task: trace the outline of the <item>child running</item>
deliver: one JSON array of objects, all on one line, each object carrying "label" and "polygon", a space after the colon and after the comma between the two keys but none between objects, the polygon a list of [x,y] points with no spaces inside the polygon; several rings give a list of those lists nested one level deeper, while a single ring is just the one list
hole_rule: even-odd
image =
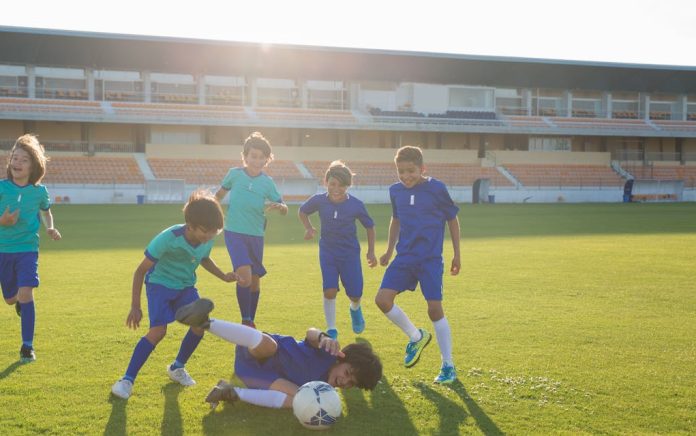
[{"label": "child running", "polygon": [[266,224],[265,210],[275,210],[285,216],[288,210],[272,178],[262,171],[272,161],[273,157],[270,142],[258,132],[254,132],[245,141],[242,152],[243,168],[231,168],[223,180],[216,194],[217,199],[221,202],[228,193],[230,195],[228,211],[225,221],[225,241],[237,278],[236,293],[243,324],[255,328],[255,320],[260,294],[260,280],[267,272],[263,264],[264,235]]},{"label": "child running", "polygon": [[[126,321],[128,327],[137,329],[143,316],[141,308],[141,295],[143,282],[145,281],[150,329],[137,343],[124,376],[112,386],[112,394],[125,400],[130,397],[138,373],[154,349],[167,333],[167,325],[174,321],[177,309],[199,299],[196,283],[196,269],[200,265],[212,274],[225,282],[235,281],[235,273],[223,273],[210,257],[214,237],[223,229],[223,214],[220,204],[212,194],[204,191],[195,191],[184,207],[185,224],[177,224],[164,230],[152,240],[145,251],[145,257],[135,271],[133,278],[131,308]],[[203,329],[191,327],[185,336],[175,360],[167,369],[170,379],[184,386],[195,385],[194,381],[184,367],[201,340],[204,333]]]},{"label": "child running", "polygon": [[[431,177],[425,177],[422,152],[419,147],[405,146],[397,151],[395,161],[400,183],[393,184],[389,189],[392,208],[392,217],[390,222],[387,252],[380,257],[380,265],[388,265],[375,301],[384,314],[409,337],[404,363],[407,368],[416,364],[422,351],[432,338],[426,330],[417,328],[395,302],[395,297],[405,290],[414,290],[419,283],[421,291],[427,302],[429,318],[432,322],[441,353],[442,363],[440,373],[435,379],[436,383],[450,384],[456,380],[456,372],[452,356],[452,338],[450,328],[442,306],[443,292],[443,272],[444,266],[442,257],[445,222],[449,229],[454,253],[450,269],[452,276],[460,272],[460,230],[457,215],[459,208],[455,205],[443,183]],[[389,264],[395,245],[397,254],[393,262]]]},{"label": "child running", "polygon": [[372,390],[382,377],[382,364],[369,345],[362,343],[351,344],[341,349],[339,343],[325,333],[313,328],[308,329],[304,340],[298,341],[291,336],[263,333],[255,329],[239,324],[216,319],[208,319],[213,307],[212,300],[201,299],[177,310],[176,320],[192,327],[207,329],[211,333],[236,345],[234,368],[236,376],[244,383],[245,387],[233,387],[222,379],[208,394],[206,401],[214,408],[222,401],[232,402],[238,400],[259,406],[274,408],[290,408],[298,387],[310,381],[318,380],[326,382],[334,387],[346,389],[354,387]]},{"label": "child running", "polygon": [[319,244],[319,253],[324,295],[323,304],[327,328],[326,332],[333,339],[337,339],[338,333],[336,326],[336,298],[340,279],[350,300],[350,313],[353,332],[357,334],[364,332],[365,323],[360,304],[363,288],[363,278],[360,257],[360,245],[357,238],[355,221],[359,220],[366,230],[368,246],[366,256],[368,264],[371,268],[378,264],[374,253],[375,237],[374,223],[367,211],[363,202],[346,192],[352,184],[353,172],[341,161],[333,161],[325,174],[326,193],[317,194],[309,198],[299,209],[298,216],[306,230],[304,238],[308,240],[315,236],[317,230],[312,226],[309,216],[318,210],[321,224],[321,234]]},{"label": "child running", "polygon": [[45,186],[40,183],[46,172],[47,157],[42,146],[34,135],[26,134],[17,139],[12,149],[7,168],[7,178],[0,181],[0,225],[0,282],[5,302],[9,305],[15,305],[16,312],[21,318],[21,331],[22,343],[19,354],[21,362],[26,363],[34,361],[36,357],[33,345],[36,317],[33,289],[39,286],[38,265],[39,235],[40,219],[42,219],[48,236],[53,240],[61,240],[61,234],[54,226],[49,194]]}]

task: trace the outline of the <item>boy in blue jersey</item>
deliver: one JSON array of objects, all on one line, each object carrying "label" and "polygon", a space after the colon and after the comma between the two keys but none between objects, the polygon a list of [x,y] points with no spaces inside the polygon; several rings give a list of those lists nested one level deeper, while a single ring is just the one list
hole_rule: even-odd
[{"label": "boy in blue jersey", "polygon": [[[144,258],[136,270],[133,278],[131,308],[126,321],[128,327],[137,329],[143,316],[141,308],[141,295],[143,282],[145,282],[150,326],[148,333],[140,339],[135,348],[124,376],[112,386],[112,394],[127,400],[131,395],[134,382],[140,370],[156,346],[166,335],[167,325],[175,320],[176,309],[199,299],[199,295],[196,286],[196,269],[200,265],[212,274],[225,282],[233,282],[236,276],[232,272],[224,273],[210,257],[214,237],[220,232],[223,226],[223,213],[218,201],[211,193],[196,191],[190,197],[184,208],[185,224],[180,224],[169,227],[156,236],[147,247]],[[193,326],[187,333],[183,340],[177,357],[167,369],[169,377],[174,381],[186,386],[194,385],[195,381],[189,375],[184,366],[201,341],[204,331]]]},{"label": "boy in blue jersey", "polygon": [[[419,147],[405,146],[397,151],[395,161],[400,182],[393,185],[389,189],[392,208],[392,217],[390,222],[387,252],[380,257],[380,264],[387,267],[375,301],[384,314],[409,337],[404,361],[405,367],[411,367],[417,362],[422,351],[432,338],[426,330],[417,328],[394,302],[397,295],[406,290],[414,291],[418,283],[427,302],[429,317],[433,323],[442,358],[440,374],[435,379],[435,383],[453,383],[456,379],[456,372],[452,357],[452,340],[450,328],[442,306],[443,293],[442,282],[444,265],[442,256],[445,222],[449,229],[454,253],[450,269],[451,275],[458,275],[460,268],[460,232],[457,214],[458,210],[443,183],[431,177],[425,177],[422,153]],[[393,262],[389,264],[395,245],[397,254]]]},{"label": "boy in blue jersey", "polygon": [[36,357],[33,347],[36,314],[33,293],[33,289],[39,286],[38,265],[39,233],[40,221],[42,217],[48,236],[54,240],[61,240],[60,232],[54,228],[49,195],[45,186],[40,183],[44,176],[48,159],[45,155],[43,147],[34,135],[26,134],[17,139],[12,149],[6,172],[8,177],[0,181],[0,226],[0,283],[5,302],[9,305],[13,305],[21,319],[21,329],[22,345],[20,349],[20,361],[24,363],[34,361]]},{"label": "boy in blue jersey", "polygon": [[382,364],[366,343],[351,344],[341,349],[338,342],[319,330],[312,328],[308,329],[305,339],[301,341],[289,336],[264,333],[244,325],[216,319],[208,319],[213,306],[212,300],[201,299],[179,309],[176,314],[176,320],[188,325],[206,329],[211,333],[229,342],[237,344],[234,363],[235,375],[244,383],[245,387],[233,387],[222,379],[209,393],[205,400],[214,408],[221,401],[241,401],[260,406],[274,408],[290,408],[298,387],[310,381],[319,380],[338,388],[348,389],[354,387],[372,390],[382,377]]},{"label": "boy in blue jersey", "polygon": [[328,335],[334,339],[338,337],[336,325],[335,301],[339,286],[339,277],[351,302],[350,311],[353,332],[357,334],[364,332],[365,323],[360,304],[360,300],[363,292],[363,278],[360,260],[360,247],[356,234],[356,220],[360,221],[367,233],[368,249],[366,255],[369,267],[374,267],[377,263],[374,251],[375,235],[374,224],[362,201],[346,193],[351,185],[353,173],[342,161],[333,161],[324,176],[328,192],[311,196],[299,209],[298,216],[306,230],[304,238],[308,240],[314,238],[316,231],[308,217],[318,210],[321,224],[321,235],[319,243],[319,253],[323,284],[324,299],[323,303]]},{"label": "boy in blue jersey", "polygon": [[288,208],[283,202],[274,181],[262,171],[273,159],[270,143],[258,132],[254,132],[245,141],[242,152],[243,168],[231,168],[223,180],[216,194],[217,199],[221,202],[228,193],[230,195],[228,211],[225,221],[225,241],[237,279],[236,291],[243,324],[253,327],[260,294],[260,280],[267,272],[263,265],[263,250],[266,221],[264,211],[270,210],[278,211],[283,215],[287,214]]}]

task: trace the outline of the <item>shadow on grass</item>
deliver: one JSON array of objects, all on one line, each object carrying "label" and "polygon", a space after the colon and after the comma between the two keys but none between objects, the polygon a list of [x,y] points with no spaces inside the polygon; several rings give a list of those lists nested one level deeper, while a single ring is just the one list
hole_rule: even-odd
[{"label": "shadow on grass", "polygon": [[126,427],[127,422],[126,417],[126,412],[127,400],[120,399],[115,397],[111,394],[109,394],[109,402],[111,403],[112,409],[110,416],[103,433],[106,436],[118,436],[127,434]]},{"label": "shadow on grass", "polygon": [[183,391],[184,387],[177,383],[169,383],[162,388],[165,399],[163,418],[161,425],[161,435],[174,436],[183,435],[182,419],[178,399],[179,394]]},{"label": "shadow on grass", "polygon": [[1,380],[7,377],[19,367],[23,365],[22,361],[17,360],[19,361],[14,362],[6,367],[1,373],[0,371],[0,380]]}]

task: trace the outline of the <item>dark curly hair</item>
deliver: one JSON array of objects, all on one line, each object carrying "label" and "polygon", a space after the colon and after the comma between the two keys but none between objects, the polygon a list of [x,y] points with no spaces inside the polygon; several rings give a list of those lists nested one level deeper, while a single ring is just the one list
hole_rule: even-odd
[{"label": "dark curly hair", "polygon": [[382,365],[379,358],[368,344],[364,343],[352,343],[341,349],[345,356],[337,360],[341,363],[348,363],[352,367],[353,373],[356,379],[356,386],[362,389],[373,390],[382,377]]}]

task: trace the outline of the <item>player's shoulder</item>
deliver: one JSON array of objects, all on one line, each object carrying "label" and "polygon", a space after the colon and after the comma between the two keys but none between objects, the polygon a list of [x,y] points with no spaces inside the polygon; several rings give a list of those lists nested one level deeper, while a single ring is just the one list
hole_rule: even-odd
[{"label": "player's shoulder", "polygon": [[169,239],[173,240],[184,236],[186,225],[184,224],[176,224],[163,229],[157,236],[163,239]]}]

